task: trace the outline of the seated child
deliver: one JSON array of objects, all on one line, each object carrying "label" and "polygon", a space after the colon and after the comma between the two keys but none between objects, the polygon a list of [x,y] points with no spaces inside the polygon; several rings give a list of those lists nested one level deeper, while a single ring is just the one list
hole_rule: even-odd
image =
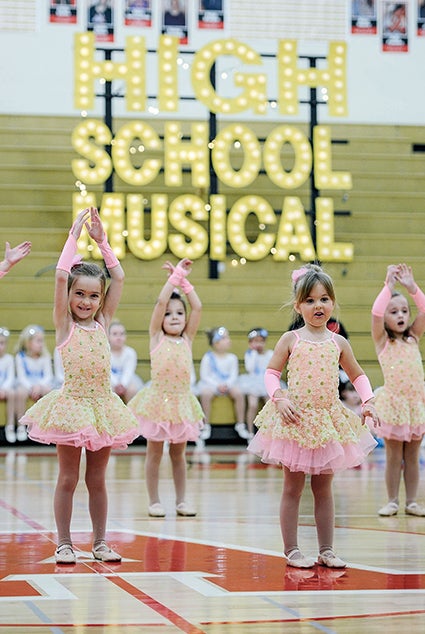
[{"label": "seated child", "polygon": [[1,327],[0,330],[0,401],[5,401],[6,405],[6,416],[5,435],[7,442],[12,443],[16,442],[15,419],[15,393],[14,389],[15,381],[15,371],[13,354],[7,353],[7,346],[10,334],[8,329]]},{"label": "seated child", "polygon": [[229,396],[234,402],[237,423],[234,428],[241,438],[248,439],[249,434],[245,424],[245,400],[244,395],[237,384],[239,372],[239,362],[237,356],[229,351],[231,347],[231,341],[228,330],[223,326],[207,331],[207,335],[211,349],[202,356],[200,367],[200,380],[198,384],[198,392],[201,405],[205,415],[205,424],[200,436],[203,441],[211,436],[210,412],[213,399],[219,396]]},{"label": "seated child", "polygon": [[[54,382],[51,356],[45,344],[44,329],[38,325],[30,325],[22,330],[17,344],[15,357],[16,377],[16,389],[15,412],[18,421],[22,418],[27,408],[27,398],[36,401],[53,389]],[[19,424],[16,433],[17,441],[26,441],[27,435],[25,424]]]},{"label": "seated child", "polygon": [[361,416],[361,412],[362,406],[361,400],[357,392],[351,382],[348,380],[344,382],[340,382],[339,387],[339,393],[340,399],[344,405],[346,407],[357,414],[359,416]]},{"label": "seated child", "polygon": [[143,382],[140,377],[136,374],[137,362],[137,354],[133,347],[126,346],[126,330],[123,324],[117,320],[114,320],[109,327],[109,340],[111,351],[111,382],[113,391],[127,404],[132,397],[143,387]]},{"label": "seated child", "polygon": [[250,439],[252,438],[254,430],[253,423],[254,419],[258,412],[259,405],[261,400],[265,401],[268,397],[266,388],[264,384],[264,374],[273,353],[273,349],[266,349],[268,331],[263,328],[254,328],[248,334],[248,348],[245,353],[244,358],[244,363],[247,374],[240,375],[239,381],[239,385],[242,391],[247,397],[247,407],[246,420]]}]

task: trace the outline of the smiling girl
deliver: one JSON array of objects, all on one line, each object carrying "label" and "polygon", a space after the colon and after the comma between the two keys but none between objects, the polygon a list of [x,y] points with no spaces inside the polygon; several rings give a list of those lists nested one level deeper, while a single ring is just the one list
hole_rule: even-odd
[{"label": "smiling girl", "polygon": [[[97,209],[92,208],[81,211],[71,229],[56,268],[54,308],[54,321],[56,332],[56,345],[62,358],[64,373],[64,383],[61,389],[51,391],[28,410],[20,421],[28,425],[30,438],[41,443],[57,445],[59,472],[54,498],[54,511],[58,534],[58,546],[55,553],[55,562],[63,564],[77,563],[70,530],[74,491],[78,483],[82,449],[85,448],[86,464],[85,481],[89,496],[89,508],[93,530],[92,554],[95,559],[108,562],[121,560],[121,556],[110,548],[105,541],[107,514],[107,497],[105,475],[112,448],[123,449],[139,435],[137,421],[118,396],[112,392],[110,377],[110,349],[106,333],[121,296],[125,273],[107,241]],[[107,289],[105,272],[97,264],[75,261],[78,239],[84,226],[93,240],[98,244],[111,278]]]}]

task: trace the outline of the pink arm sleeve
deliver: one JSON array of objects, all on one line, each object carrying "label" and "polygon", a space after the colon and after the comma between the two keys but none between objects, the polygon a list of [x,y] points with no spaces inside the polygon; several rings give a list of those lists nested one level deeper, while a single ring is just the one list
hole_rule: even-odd
[{"label": "pink arm sleeve", "polygon": [[0,279],[6,275],[8,273],[4,271],[0,271]]},{"label": "pink arm sleeve", "polygon": [[418,286],[417,289],[415,293],[414,294],[410,294],[417,307],[421,312],[425,312],[425,295]]},{"label": "pink arm sleeve", "polygon": [[119,262],[108,242],[107,238],[106,233],[101,243],[98,244],[101,253],[104,260],[105,264],[108,269],[114,268],[115,266],[119,265]]},{"label": "pink arm sleeve", "polygon": [[268,395],[273,399],[274,394],[277,389],[281,389],[280,380],[281,376],[281,372],[275,369],[267,368],[265,372],[264,382]]},{"label": "pink arm sleeve", "polygon": [[374,396],[368,377],[364,374],[360,375],[353,381],[353,385],[359,395],[361,399],[363,404],[369,400],[374,397]]},{"label": "pink arm sleeve", "polygon": [[190,293],[194,288],[194,287],[189,281],[187,278],[183,277],[181,280],[180,284],[181,288],[186,295]]},{"label": "pink arm sleeve", "polygon": [[77,242],[75,237],[70,233],[64,246],[61,254],[57,263],[56,268],[70,273],[73,263],[73,259],[77,251]]},{"label": "pink arm sleeve", "polygon": [[173,271],[171,275],[169,276],[168,281],[174,286],[180,286],[183,278],[182,275],[181,270],[179,270],[177,266]]},{"label": "pink arm sleeve", "polygon": [[386,308],[391,298],[391,292],[386,283],[383,288],[376,298],[372,307],[372,311],[371,311],[373,315],[379,317],[383,317],[385,313]]}]

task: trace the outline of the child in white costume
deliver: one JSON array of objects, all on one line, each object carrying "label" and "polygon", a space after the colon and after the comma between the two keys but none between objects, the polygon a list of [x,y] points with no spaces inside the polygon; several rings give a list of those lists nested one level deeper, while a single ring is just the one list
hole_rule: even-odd
[{"label": "child in white costume", "polygon": [[202,356],[200,367],[200,379],[197,390],[206,420],[205,426],[201,433],[201,440],[207,440],[211,434],[210,414],[213,399],[222,396],[228,396],[233,400],[236,413],[236,421],[235,429],[241,438],[248,439],[249,433],[245,424],[245,397],[238,385],[239,369],[239,362],[237,356],[230,352],[231,342],[229,331],[222,326],[206,332],[211,349]]},{"label": "child in white costume", "polygon": [[265,328],[254,328],[248,334],[248,344],[249,346],[244,355],[244,363],[246,374],[241,374],[239,378],[239,385],[242,391],[247,396],[247,406],[246,419],[248,431],[252,439],[254,430],[253,423],[254,419],[258,411],[260,400],[266,401],[268,397],[266,388],[264,382],[264,373],[273,354],[273,350],[266,347],[268,332]]},{"label": "child in white costume", "polygon": [[123,324],[116,319],[110,324],[108,336],[111,349],[111,380],[112,388],[123,400],[126,404],[143,386],[143,382],[140,377],[136,374],[137,362],[137,354],[135,349],[126,344],[126,330]]}]

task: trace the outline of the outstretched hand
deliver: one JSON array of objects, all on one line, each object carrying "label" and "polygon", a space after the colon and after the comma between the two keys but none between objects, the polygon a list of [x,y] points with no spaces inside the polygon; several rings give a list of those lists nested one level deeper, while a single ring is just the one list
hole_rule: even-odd
[{"label": "outstretched hand", "polygon": [[179,261],[176,268],[180,269],[184,277],[188,276],[190,273],[192,269],[192,263],[193,263],[190,259],[186,258],[183,258],[183,259]]},{"label": "outstretched hand", "polygon": [[411,267],[404,264],[399,264],[397,268],[396,278],[399,283],[403,286],[410,292],[414,293],[416,289],[416,285]]},{"label": "outstretched hand", "polygon": [[185,259],[180,260],[175,267],[170,261],[166,261],[161,268],[167,271],[169,276],[170,276],[175,272],[179,273],[182,277],[186,277],[190,274],[192,265],[192,261],[187,258],[183,258]]},{"label": "outstretched hand", "polygon": [[85,224],[86,228],[90,236],[93,240],[99,244],[104,240],[105,234],[103,227],[97,208],[91,207],[90,210],[90,224],[86,219]]},{"label": "outstretched hand", "polygon": [[6,241],[4,260],[6,261],[10,268],[19,262],[30,253],[31,249],[31,242],[26,241],[12,248],[10,247],[10,243]]},{"label": "outstretched hand", "polygon": [[169,276],[174,272],[174,268],[173,264],[169,261],[166,261],[162,266],[161,268],[167,271]]},{"label": "outstretched hand", "polygon": [[385,281],[388,286],[391,290],[393,290],[397,282],[398,278],[398,272],[399,266],[397,265],[389,265],[387,268],[386,280]]},{"label": "outstretched hand", "polygon": [[97,243],[101,243],[105,235],[102,223],[98,211],[94,206],[83,210],[78,214],[71,228],[70,233],[78,240],[81,234],[83,226],[85,226],[90,237]]}]

